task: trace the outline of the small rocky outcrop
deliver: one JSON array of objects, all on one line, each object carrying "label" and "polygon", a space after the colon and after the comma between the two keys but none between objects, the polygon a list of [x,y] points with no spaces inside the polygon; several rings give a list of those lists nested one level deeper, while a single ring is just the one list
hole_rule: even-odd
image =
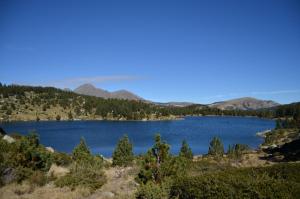
[{"label": "small rocky outcrop", "polygon": [[11,143],[15,142],[15,139],[10,136],[6,135],[3,136],[5,137],[1,138],[9,143]]},{"label": "small rocky outcrop", "polygon": [[70,171],[69,169],[64,167],[58,166],[56,164],[52,164],[48,172],[49,177],[51,175],[55,177],[61,177],[69,173]]}]

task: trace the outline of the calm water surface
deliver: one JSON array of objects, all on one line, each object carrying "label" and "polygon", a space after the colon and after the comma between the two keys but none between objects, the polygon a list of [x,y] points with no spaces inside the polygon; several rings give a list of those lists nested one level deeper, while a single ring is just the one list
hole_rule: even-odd
[{"label": "calm water surface", "polygon": [[40,134],[41,143],[46,146],[50,146],[59,151],[70,152],[79,143],[80,137],[84,137],[92,152],[102,154],[107,157],[111,156],[114,148],[119,138],[124,134],[128,135],[134,145],[134,151],[136,154],[145,153],[149,147],[153,146],[153,138],[155,134],[159,132],[162,136],[171,146],[171,152],[177,154],[180,148],[182,139],[186,139],[193,150],[194,154],[202,154],[207,153],[209,142],[213,136],[220,136],[226,149],[229,144],[239,143],[246,144],[255,149],[263,140],[256,136],[256,132],[267,130],[275,127],[275,122],[271,120],[248,117],[214,117],[187,117],[183,120],[171,121],[149,121],[145,122],[139,121],[62,121],[56,122],[52,121],[42,122],[18,122],[4,123],[0,124],[8,133],[17,132],[23,134],[27,134],[31,131],[36,131]]}]

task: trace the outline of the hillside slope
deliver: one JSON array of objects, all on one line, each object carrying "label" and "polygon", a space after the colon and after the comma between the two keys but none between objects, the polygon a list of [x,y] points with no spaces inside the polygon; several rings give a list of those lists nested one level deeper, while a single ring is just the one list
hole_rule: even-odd
[{"label": "hillside slope", "polygon": [[255,110],[269,108],[278,106],[279,104],[273,101],[269,100],[261,100],[249,97],[244,97],[246,98],[241,98],[229,100],[227,101],[217,102],[209,105],[210,107],[217,108],[223,110]]},{"label": "hillside slope", "polygon": [[136,100],[143,100],[142,98],[138,96],[133,93],[126,90],[119,90],[114,92],[110,92],[99,88],[94,87],[92,84],[83,84],[74,90],[75,93],[85,95],[91,96],[100,97],[107,99],[111,98],[115,99],[119,99]]}]

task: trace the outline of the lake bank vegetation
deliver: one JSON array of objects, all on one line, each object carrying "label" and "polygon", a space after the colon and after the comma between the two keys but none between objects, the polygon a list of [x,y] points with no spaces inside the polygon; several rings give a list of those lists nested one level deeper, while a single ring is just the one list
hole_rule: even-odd
[{"label": "lake bank vegetation", "polygon": [[[300,166],[299,130],[296,125],[292,127],[278,124],[277,128],[266,134],[265,140],[260,149],[253,150],[241,143],[228,146],[226,152],[221,139],[213,136],[206,155],[194,156],[192,150],[184,139],[178,156],[170,153],[170,146],[158,133],[154,138],[153,146],[144,155],[134,156],[133,151],[133,145],[128,136],[124,135],[118,142],[114,151],[112,159],[107,159],[99,155],[95,155],[91,153],[83,137],[70,154],[62,153],[40,144],[38,135],[34,133],[23,136],[16,134],[6,135],[2,134],[0,141],[0,163],[1,181],[0,196],[7,198],[49,198],[52,190],[58,194],[50,198],[140,198],[146,199],[175,198],[298,198],[300,194],[300,176],[299,172]],[[279,119],[278,123],[286,122]]]}]

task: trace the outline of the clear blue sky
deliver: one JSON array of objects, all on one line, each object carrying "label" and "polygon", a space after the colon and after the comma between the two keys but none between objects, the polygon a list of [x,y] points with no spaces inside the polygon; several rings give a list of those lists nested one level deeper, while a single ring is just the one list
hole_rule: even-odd
[{"label": "clear blue sky", "polygon": [[82,83],[89,82],[99,87],[109,90],[127,89],[147,99],[155,101],[187,101],[205,103],[246,96],[275,100],[281,103],[300,101],[300,1],[280,0],[256,0],[246,1],[240,0],[232,1],[228,0],[218,1],[209,0],[203,1],[161,1],[126,1],[76,0],[72,1],[56,0],[17,1],[13,0],[0,0],[0,81],[7,84],[14,83],[34,85],[50,85],[63,88],[65,87],[74,88]]}]

